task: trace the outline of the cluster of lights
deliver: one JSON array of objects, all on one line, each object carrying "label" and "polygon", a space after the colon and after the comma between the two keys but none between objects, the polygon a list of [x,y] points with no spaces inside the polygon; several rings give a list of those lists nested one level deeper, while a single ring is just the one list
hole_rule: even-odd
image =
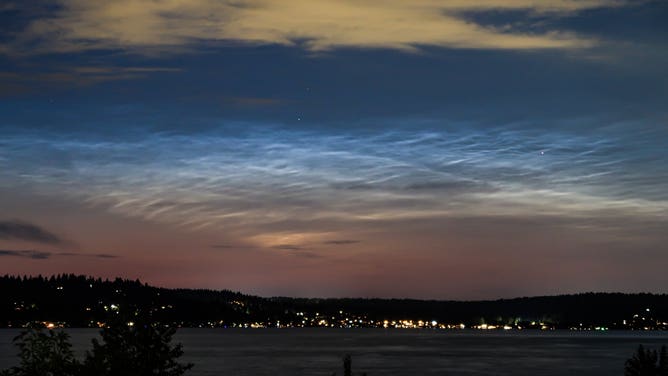
[{"label": "cluster of lights", "polygon": [[[496,325],[480,324],[482,325],[473,326],[473,329],[486,330],[508,330],[517,329],[521,330],[523,328],[519,326],[515,327],[507,325]],[[548,329],[546,328],[548,327],[544,326],[540,328],[543,329]]]},{"label": "cluster of lights", "polygon": [[118,313],[120,309],[120,305],[115,304],[111,304],[108,306],[106,305],[102,308],[106,311],[104,312],[110,312],[108,311],[114,312],[118,314]]},{"label": "cluster of lights", "polygon": [[[230,323],[222,320],[197,323],[187,322],[173,323],[179,326],[197,327],[270,328],[311,327],[338,328],[380,328],[413,329],[467,329],[466,325],[462,323],[443,323],[433,320],[398,319],[394,320],[373,320],[364,315],[352,314],[341,310],[331,315],[317,313],[299,312],[294,313],[295,318],[287,321],[254,321]],[[652,330],[668,330],[668,322],[658,320],[652,317],[650,308],[646,308],[639,313],[633,315],[631,319],[624,320],[620,323],[613,323],[609,326],[587,324],[581,323],[568,329],[577,331],[606,331],[611,329]],[[478,330],[517,330],[528,329],[555,330],[554,325],[540,321],[522,322],[516,320],[514,324],[490,324],[484,323],[467,327]],[[117,303],[105,303],[97,301],[105,312],[119,314],[122,307]],[[37,308],[35,304],[27,304],[22,301],[13,303],[15,311],[31,310]],[[68,323],[44,321],[38,323],[49,329],[66,327]],[[162,305],[151,308],[151,312],[173,309],[173,305]],[[230,303],[236,307],[248,309],[247,304],[243,301],[235,300]],[[88,323],[92,327],[105,327],[105,322],[91,321]],[[93,308],[89,307],[82,307],[86,312],[92,312]],[[127,325],[131,327],[136,324],[130,320]],[[59,285],[56,290],[63,290]],[[115,293],[123,293],[120,289]]]},{"label": "cluster of lights", "polygon": [[56,322],[44,321],[40,323],[47,329],[63,328],[66,326],[64,322]]}]

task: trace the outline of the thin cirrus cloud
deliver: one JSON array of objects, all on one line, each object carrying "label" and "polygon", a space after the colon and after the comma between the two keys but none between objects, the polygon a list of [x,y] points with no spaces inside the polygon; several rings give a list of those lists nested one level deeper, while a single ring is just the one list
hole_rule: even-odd
[{"label": "thin cirrus cloud", "polygon": [[395,0],[379,2],[371,1],[295,0],[286,1],[268,0],[229,1],[209,0],[179,1],[125,0],[109,2],[77,0],[63,0],[54,12],[33,20],[3,49],[33,53],[79,51],[97,49],[131,49],[139,52],[188,50],[197,43],[214,41],[250,44],[271,44],[289,46],[299,46],[311,51],[323,51],[339,48],[385,48],[409,51],[419,50],[423,45],[453,48],[502,49],[584,48],[598,43],[595,39],[578,35],[568,30],[533,31],[515,30],[511,24],[501,27],[480,24],[465,18],[466,12],[523,11],[543,17],[576,13],[582,10],[623,5],[625,2],[614,0],[571,0],[539,1],[519,0],[453,1],[422,0],[412,1]]},{"label": "thin cirrus cloud", "polygon": [[289,251],[298,251],[306,249],[302,246],[294,244],[279,244],[272,247],[274,249]]},{"label": "thin cirrus cloud", "polygon": [[353,244],[360,243],[360,240],[354,240],[343,239],[339,240],[331,240],[323,242],[323,244],[332,245],[348,245]]},{"label": "thin cirrus cloud", "polygon": [[154,73],[171,73],[182,71],[176,68],[146,66],[142,67],[123,66],[56,66],[54,67],[45,67],[42,71],[19,72],[15,71],[9,72],[0,72],[0,86],[7,87],[6,91],[0,88],[0,96],[11,96],[28,92],[35,92],[46,88],[63,86],[74,87],[83,87],[111,81],[142,79]]},{"label": "thin cirrus cloud", "polygon": [[59,253],[54,253],[54,255],[59,256],[66,256],[85,257],[89,257],[103,259],[112,259],[117,258],[120,256],[113,254],[104,253],[92,254],[88,254],[80,253],[68,252],[66,253],[63,252]]},{"label": "thin cirrus cloud", "polygon": [[40,260],[47,259],[52,256],[52,252],[48,252],[33,250],[14,250],[0,249],[0,257],[16,257],[32,259],[36,260]]}]

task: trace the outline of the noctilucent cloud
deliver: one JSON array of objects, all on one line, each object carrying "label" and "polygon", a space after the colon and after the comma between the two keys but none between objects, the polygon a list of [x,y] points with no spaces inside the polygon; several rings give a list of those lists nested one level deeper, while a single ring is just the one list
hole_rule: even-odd
[{"label": "noctilucent cloud", "polygon": [[392,297],[475,299],[597,291],[663,292],[668,280],[668,62],[668,3],[659,1],[590,0],[390,1],[165,1],[143,0],[104,2],[63,0],[27,2],[9,1],[0,6],[0,274],[33,274],[81,273],[95,276],[137,278],[159,286],[231,289],[259,295]]}]

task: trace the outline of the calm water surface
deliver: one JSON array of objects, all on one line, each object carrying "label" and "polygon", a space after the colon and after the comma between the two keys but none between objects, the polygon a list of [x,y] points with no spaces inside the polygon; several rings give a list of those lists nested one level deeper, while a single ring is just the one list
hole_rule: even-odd
[{"label": "calm water surface", "polygon": [[[370,376],[383,375],[595,375],[623,375],[623,364],[639,344],[657,348],[662,344],[668,344],[668,332],[572,332],[564,331],[542,332],[497,332],[364,329],[181,329],[177,334],[175,340],[183,343],[185,352],[183,360],[196,363],[189,376],[236,375],[242,376],[259,375],[275,376],[288,375],[342,375],[342,356],[349,352],[352,356],[354,374],[365,372]],[[0,370],[16,363],[16,350],[10,342],[19,330],[0,330]],[[80,355],[90,347],[90,339],[97,335],[97,329],[70,329],[76,353]]]}]

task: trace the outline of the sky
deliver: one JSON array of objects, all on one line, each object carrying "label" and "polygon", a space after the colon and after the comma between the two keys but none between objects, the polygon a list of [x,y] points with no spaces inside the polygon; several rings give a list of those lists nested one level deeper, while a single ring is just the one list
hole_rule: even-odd
[{"label": "sky", "polygon": [[594,291],[663,292],[668,284],[668,89],[668,2],[609,0],[387,0],[121,0],[110,2],[81,0],[7,1],[0,5],[0,274],[84,274],[106,278],[136,278],[157,286],[228,289],[265,296],[334,297],[404,297],[426,299],[488,299]]}]

